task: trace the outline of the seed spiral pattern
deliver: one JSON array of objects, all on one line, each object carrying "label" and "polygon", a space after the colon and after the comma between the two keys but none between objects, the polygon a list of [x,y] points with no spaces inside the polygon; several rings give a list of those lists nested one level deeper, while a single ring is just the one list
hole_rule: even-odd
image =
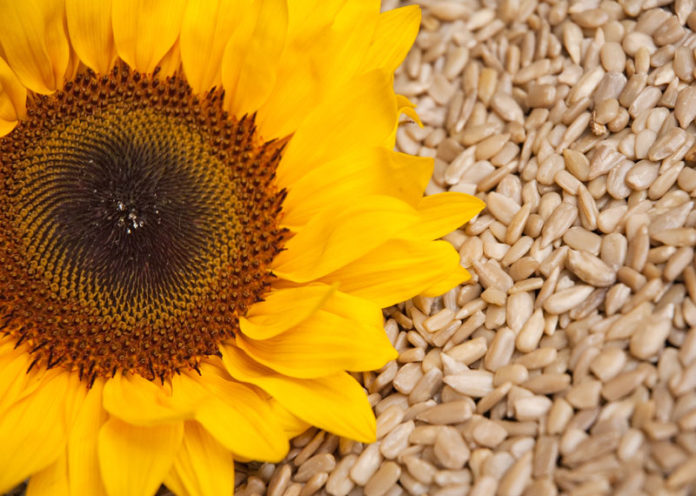
[{"label": "seed spiral pattern", "polygon": [[269,266],[288,233],[277,225],[285,192],[276,188],[273,177],[282,152],[283,142],[260,142],[252,118],[233,119],[222,109],[223,93],[214,90],[203,96],[194,96],[183,78],[146,76],[121,65],[107,75],[81,74],[52,96],[36,96],[28,104],[28,118],[0,142],[0,285],[0,314],[5,330],[34,355],[33,366],[62,366],[76,371],[91,384],[97,376],[110,376],[120,371],[162,380],[185,367],[195,367],[203,357],[218,353],[219,342],[235,335],[239,316],[264,295],[273,279]]}]

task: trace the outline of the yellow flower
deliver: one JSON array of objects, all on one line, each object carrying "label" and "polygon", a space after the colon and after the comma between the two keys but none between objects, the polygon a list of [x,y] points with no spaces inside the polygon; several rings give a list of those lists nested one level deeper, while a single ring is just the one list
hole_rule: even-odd
[{"label": "yellow flower", "polygon": [[432,161],[392,152],[400,113],[417,118],[410,103],[392,91],[392,74],[416,37],[420,16],[417,6],[380,14],[378,0],[25,0],[0,3],[0,256],[0,494],[29,477],[29,494],[134,496],[153,494],[162,482],[180,494],[232,494],[235,460],[282,460],[288,449],[288,439],[312,425],[367,443],[375,439],[375,420],[364,391],[349,372],[376,369],[397,356],[382,328],[382,308],[419,294],[439,295],[468,277],[453,247],[437,239],[466,222],[483,207],[479,199],[455,193],[421,197],[432,171]]}]

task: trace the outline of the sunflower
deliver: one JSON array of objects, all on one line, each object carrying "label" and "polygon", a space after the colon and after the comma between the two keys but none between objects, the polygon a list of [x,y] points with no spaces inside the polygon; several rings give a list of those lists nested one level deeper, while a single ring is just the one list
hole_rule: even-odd
[{"label": "sunflower", "polygon": [[418,294],[439,295],[468,277],[454,248],[439,238],[466,222],[483,207],[478,199],[453,192],[423,198],[433,161],[393,152],[395,131],[403,113],[417,120],[412,104],[392,91],[392,74],[415,39],[421,14],[416,6],[382,13],[377,0],[25,0],[0,3],[0,300],[0,494],[29,477],[28,494],[153,495],[162,482],[179,494],[232,494],[235,460],[281,460],[288,451],[288,439],[312,425],[365,443],[375,440],[375,420],[364,391],[351,372],[377,369],[397,356],[383,330],[381,309]]}]

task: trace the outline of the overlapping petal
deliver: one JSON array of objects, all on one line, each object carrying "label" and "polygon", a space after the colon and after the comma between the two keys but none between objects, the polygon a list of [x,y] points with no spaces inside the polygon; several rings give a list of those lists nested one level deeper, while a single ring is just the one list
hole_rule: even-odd
[{"label": "overlapping petal", "polygon": [[326,210],[313,217],[302,230],[295,234],[285,245],[286,250],[278,255],[273,263],[274,273],[286,279],[296,282],[306,282],[320,277],[337,269],[358,258],[399,233],[407,230],[419,220],[417,211],[404,202],[390,196],[371,196],[339,210]]},{"label": "overlapping petal", "polygon": [[0,33],[0,44],[6,60],[25,87],[37,93],[47,94],[61,88],[64,82],[64,77],[70,58],[70,48],[64,25],[64,0],[26,0],[0,2],[0,18],[4,24]]},{"label": "overlapping petal", "polygon": [[265,102],[276,82],[278,68],[286,39],[288,17],[286,0],[258,0],[251,5],[255,6],[245,15],[226,46],[222,61],[222,81],[226,90],[226,102],[233,115],[243,115],[253,113]]},{"label": "overlapping petal", "polygon": [[291,185],[284,203],[285,214],[283,220],[284,224],[292,228],[300,228],[321,212],[339,205],[351,205],[364,196],[388,194],[415,206],[421,201],[423,191],[432,174],[433,164],[431,159],[411,156],[395,152],[382,147],[375,147],[358,150],[321,163]]},{"label": "overlapping petal", "polygon": [[[386,307],[433,289],[438,296],[468,278],[468,272],[459,265],[459,255],[449,243],[442,241],[422,241],[395,239],[389,241],[349,264],[323,277],[324,282],[336,284],[343,291],[372,301],[382,307]],[[433,287],[433,281],[438,281],[437,287]]]},{"label": "overlapping petal", "polygon": [[172,422],[182,420],[192,415],[192,409],[188,407],[183,408],[179,405],[175,405],[171,397],[171,389],[168,384],[162,385],[150,381],[138,375],[131,375],[125,376],[119,373],[113,378],[106,381],[103,391],[103,407],[111,414],[131,424],[141,426],[149,426],[156,425],[162,422]]},{"label": "overlapping petal", "polygon": [[253,305],[245,317],[240,317],[240,330],[248,337],[254,339],[267,339],[275,336],[297,325],[307,319],[321,307],[334,291],[333,286],[321,284],[313,284],[283,289],[276,289],[267,296],[264,301]]},{"label": "overlapping petal", "polygon": [[7,408],[0,416],[0,468],[0,493],[4,493],[31,475],[51,465],[63,454],[68,436],[67,420],[65,414],[65,402],[61,400],[69,393],[70,379],[68,373],[47,375],[33,393]]},{"label": "overlapping petal", "polygon": [[67,448],[68,468],[71,492],[75,495],[81,495],[106,496],[106,491],[100,475],[98,452],[97,448],[98,436],[102,426],[106,421],[108,416],[102,405],[103,380],[97,380],[87,394],[69,435]]},{"label": "overlapping petal", "polygon": [[115,45],[118,56],[130,66],[138,71],[151,74],[165,55],[175,43],[179,36],[186,2],[185,0],[118,0],[113,3],[112,16],[112,22]]},{"label": "overlapping petal", "polygon": [[41,383],[41,379],[46,373],[42,370],[33,368],[31,372],[27,372],[31,364],[31,360],[26,353],[24,348],[15,350],[10,341],[0,348],[0,414],[7,408],[23,398],[31,394],[38,388]]},{"label": "overlapping petal", "polygon": [[292,139],[286,149],[277,172],[277,178],[280,186],[289,188],[304,175],[320,164],[355,150],[384,145],[396,125],[397,102],[392,89],[390,76],[381,71],[373,71],[356,78],[335,92],[325,104],[315,109],[294,132]]},{"label": "overlapping petal", "polygon": [[345,370],[356,371],[377,369],[389,361],[396,358],[397,354],[384,333],[380,306],[369,300],[337,292],[330,296],[325,306],[297,325],[280,334],[264,340],[251,339],[241,335],[237,337],[236,344],[255,360],[280,373],[296,378],[313,378],[333,375]]},{"label": "overlapping petal", "polygon": [[409,229],[406,237],[417,239],[433,239],[441,237],[460,227],[479,213],[485,206],[484,202],[473,196],[455,192],[447,192],[422,198],[417,207],[420,215],[420,221]]},{"label": "overlapping petal", "polygon": [[[26,117],[26,104],[27,90],[17,77],[5,60],[0,57],[0,122],[15,125],[19,119]],[[1,127],[0,129],[0,136],[7,134]]]},{"label": "overlapping petal", "polygon": [[309,423],[339,435],[363,442],[374,442],[376,437],[376,422],[369,403],[363,389],[354,378],[344,372],[325,377],[310,379],[295,379],[275,372],[257,363],[236,347],[226,346],[221,349],[225,366],[232,376],[239,380],[253,384],[266,391],[292,413]]},{"label": "overlapping petal", "polygon": [[416,5],[411,5],[385,12],[380,15],[372,41],[363,61],[361,70],[366,72],[376,68],[384,69],[388,72],[393,72],[403,60],[416,39],[421,19],[420,8]]},{"label": "overlapping petal", "polygon": [[293,438],[305,432],[311,425],[292,413],[274,398],[270,397],[267,401],[273,413],[274,418],[278,423],[286,434],[288,438]]},{"label": "overlapping petal", "polygon": [[116,57],[116,51],[113,34],[111,8],[113,0],[101,0],[97,2],[90,0],[65,0],[66,18],[71,45],[83,63],[90,68],[97,72],[104,73],[108,72]]},{"label": "overlapping petal", "polygon": [[222,82],[221,69],[221,63],[224,51],[232,34],[237,27],[239,19],[243,18],[241,10],[251,2],[236,2],[232,0],[202,0],[187,3],[180,35],[181,59],[188,83],[195,93],[202,93],[215,86],[220,86]]},{"label": "overlapping petal", "polygon": [[278,67],[276,83],[265,103],[259,108],[259,125],[264,134],[277,137],[286,136],[295,132],[310,113],[325,104],[328,95],[335,94],[346,82],[359,75],[357,69],[372,40],[378,22],[379,2],[375,0],[328,0],[324,2],[312,0],[289,1],[288,18],[288,37],[283,55]]},{"label": "overlapping petal", "polygon": [[183,438],[183,422],[161,423],[154,426],[135,426],[111,416],[102,427],[98,436],[98,452],[100,471],[103,482],[109,496],[151,496],[157,489],[171,468]]},{"label": "overlapping petal", "polygon": [[198,422],[219,442],[238,457],[251,460],[269,460],[278,461],[287,453],[288,443],[280,425],[275,421],[269,406],[254,388],[224,378],[210,370],[211,366],[203,366],[201,377],[206,380],[196,379],[184,374],[173,380],[173,401],[182,407],[189,406],[194,410],[193,418]]},{"label": "overlapping petal", "polygon": [[27,486],[26,492],[26,496],[71,496],[71,482],[68,473],[67,457],[63,453],[50,465],[32,476]]},{"label": "overlapping petal", "polygon": [[192,496],[225,495],[231,495],[234,491],[234,460],[231,452],[214,439],[205,429],[195,422],[186,422],[184,426],[184,433],[182,445],[175,459],[173,468],[182,487],[179,494],[188,494]]}]

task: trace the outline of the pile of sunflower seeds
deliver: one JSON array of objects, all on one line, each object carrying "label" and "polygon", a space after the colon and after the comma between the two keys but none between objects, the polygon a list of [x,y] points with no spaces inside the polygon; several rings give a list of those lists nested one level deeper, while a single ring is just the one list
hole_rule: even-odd
[{"label": "pile of sunflower seeds", "polygon": [[[445,238],[457,248],[473,279],[437,299],[419,297],[386,310],[386,331],[401,356],[378,371],[361,375],[378,419],[378,442],[367,446],[312,429],[293,441],[289,455],[283,463],[241,467],[237,495],[300,496],[320,495],[419,496],[687,495],[696,493],[696,215],[693,198],[696,194],[696,14],[693,0],[425,0],[423,6],[422,32],[395,79],[396,90],[414,102],[425,127],[405,122],[396,133],[399,150],[435,158],[435,173],[427,192],[458,191],[477,195],[489,205],[473,222]],[[394,0],[385,2],[385,10],[397,6]]]}]

